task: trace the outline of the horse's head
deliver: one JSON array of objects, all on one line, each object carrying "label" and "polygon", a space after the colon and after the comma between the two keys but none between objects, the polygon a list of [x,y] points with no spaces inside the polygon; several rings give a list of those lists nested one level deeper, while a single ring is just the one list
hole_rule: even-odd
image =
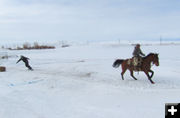
[{"label": "horse's head", "polygon": [[159,66],[159,58],[157,53],[151,53],[149,54],[144,58],[151,60],[150,61],[157,66]]},{"label": "horse's head", "polygon": [[157,53],[149,53],[151,54],[148,54],[152,56],[152,60],[153,64],[156,64],[154,65],[159,66],[159,58]]}]

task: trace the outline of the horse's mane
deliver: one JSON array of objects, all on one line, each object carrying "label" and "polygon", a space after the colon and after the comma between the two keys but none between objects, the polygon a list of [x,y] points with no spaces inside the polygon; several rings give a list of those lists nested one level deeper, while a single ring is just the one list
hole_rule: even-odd
[{"label": "horse's mane", "polygon": [[156,54],[152,53],[149,53],[148,55],[144,57],[144,59],[148,58],[148,57]]}]

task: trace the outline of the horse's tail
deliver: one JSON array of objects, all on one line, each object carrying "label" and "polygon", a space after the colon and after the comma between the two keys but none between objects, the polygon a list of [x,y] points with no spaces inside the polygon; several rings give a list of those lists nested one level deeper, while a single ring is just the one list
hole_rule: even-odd
[{"label": "horse's tail", "polygon": [[117,68],[121,65],[124,60],[122,59],[117,59],[113,64],[112,66],[115,68]]}]

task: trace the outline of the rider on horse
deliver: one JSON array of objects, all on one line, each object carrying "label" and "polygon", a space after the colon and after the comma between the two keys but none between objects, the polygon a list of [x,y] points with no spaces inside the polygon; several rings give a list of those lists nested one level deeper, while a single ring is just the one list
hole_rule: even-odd
[{"label": "rider on horse", "polygon": [[145,54],[141,51],[140,46],[140,44],[136,44],[136,45],[133,52],[133,64],[136,68],[140,69],[138,68],[141,68],[142,58],[141,56],[145,56]]}]

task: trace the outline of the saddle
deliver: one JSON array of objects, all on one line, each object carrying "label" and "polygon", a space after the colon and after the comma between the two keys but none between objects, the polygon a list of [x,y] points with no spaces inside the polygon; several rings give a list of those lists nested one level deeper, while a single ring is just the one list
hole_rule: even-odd
[{"label": "saddle", "polygon": [[134,66],[134,70],[139,71],[141,70],[142,62],[142,57],[138,56],[140,57],[133,57],[130,59],[128,59],[128,65],[132,66],[133,68]]}]

